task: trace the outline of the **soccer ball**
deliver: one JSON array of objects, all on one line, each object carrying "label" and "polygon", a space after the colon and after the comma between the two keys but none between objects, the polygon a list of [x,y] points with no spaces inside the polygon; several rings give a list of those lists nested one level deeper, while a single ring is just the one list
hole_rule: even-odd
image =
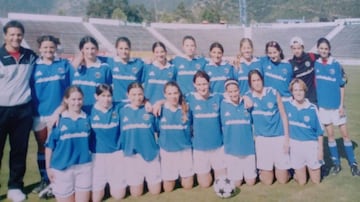
[{"label": "soccer ball", "polygon": [[234,183],[233,181],[229,179],[224,176],[222,177],[218,177],[220,178],[215,179],[213,186],[215,193],[221,198],[228,198],[232,196],[235,192],[236,188]]}]

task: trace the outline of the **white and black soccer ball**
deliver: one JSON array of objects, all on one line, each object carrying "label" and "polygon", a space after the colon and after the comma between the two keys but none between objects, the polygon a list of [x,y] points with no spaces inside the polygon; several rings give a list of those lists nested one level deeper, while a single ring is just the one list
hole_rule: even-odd
[{"label": "white and black soccer ball", "polygon": [[213,185],[214,190],[217,195],[222,198],[228,198],[234,195],[235,191],[236,191],[236,187],[233,181],[224,176],[222,177],[216,178]]}]

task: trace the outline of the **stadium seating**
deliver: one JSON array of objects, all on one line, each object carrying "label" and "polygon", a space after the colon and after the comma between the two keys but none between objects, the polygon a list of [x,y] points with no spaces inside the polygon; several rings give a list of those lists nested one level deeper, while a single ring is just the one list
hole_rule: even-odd
[{"label": "stadium seating", "polygon": [[337,58],[359,58],[360,56],[360,39],[359,35],[360,31],[360,24],[349,24],[351,25],[346,25],[344,29],[334,37],[331,41],[332,50],[331,51],[332,55]]}]

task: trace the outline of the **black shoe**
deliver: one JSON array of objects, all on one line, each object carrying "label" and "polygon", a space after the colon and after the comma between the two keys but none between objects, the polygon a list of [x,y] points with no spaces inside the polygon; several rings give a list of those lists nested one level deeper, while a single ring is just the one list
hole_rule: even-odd
[{"label": "black shoe", "polygon": [[341,170],[341,166],[339,165],[335,165],[331,168],[330,173],[333,175],[337,175]]},{"label": "black shoe", "polygon": [[44,180],[41,180],[39,185],[32,190],[32,193],[37,194],[38,194],[50,184]]},{"label": "black shoe", "polygon": [[38,194],[39,198],[47,199],[51,198],[55,197],[54,196],[52,192],[52,187],[50,183],[46,188],[45,188]]},{"label": "black shoe", "polygon": [[353,176],[360,176],[360,170],[358,168],[357,164],[353,164],[352,166],[351,164],[351,172]]}]

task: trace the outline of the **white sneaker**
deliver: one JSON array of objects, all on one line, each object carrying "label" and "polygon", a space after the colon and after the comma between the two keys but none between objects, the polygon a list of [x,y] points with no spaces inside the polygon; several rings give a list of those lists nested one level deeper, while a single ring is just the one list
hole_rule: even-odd
[{"label": "white sneaker", "polygon": [[9,189],[7,193],[7,198],[14,202],[20,202],[25,201],[26,197],[26,195],[19,189]]}]

